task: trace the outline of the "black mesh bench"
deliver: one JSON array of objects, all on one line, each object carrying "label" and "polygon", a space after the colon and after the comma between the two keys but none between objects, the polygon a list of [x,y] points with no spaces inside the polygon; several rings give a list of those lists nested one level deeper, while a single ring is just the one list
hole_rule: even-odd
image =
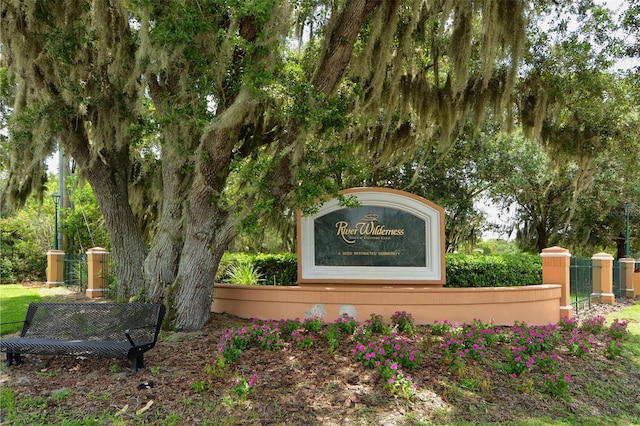
[{"label": "black mesh bench", "polygon": [[31,303],[28,308],[21,332],[20,337],[0,339],[0,352],[6,352],[7,356],[6,366],[22,363],[21,354],[58,355],[111,358],[128,358],[132,364],[131,374],[135,374],[144,364],[143,354],[155,346],[165,314],[165,306],[160,304],[124,303]]}]

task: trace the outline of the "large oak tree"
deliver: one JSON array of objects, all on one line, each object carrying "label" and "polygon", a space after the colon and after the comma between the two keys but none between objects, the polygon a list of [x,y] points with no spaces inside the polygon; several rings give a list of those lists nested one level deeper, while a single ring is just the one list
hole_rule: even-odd
[{"label": "large oak tree", "polygon": [[105,219],[116,267],[120,300],[141,293],[150,301],[167,303],[171,325],[178,329],[200,329],[209,319],[215,271],[241,220],[274,211],[295,208],[341,186],[335,167],[342,156],[367,156],[383,163],[437,148],[444,152],[472,115],[478,123],[488,104],[498,112],[509,110],[518,62],[524,50],[528,0],[337,0],[331,1],[153,0],[98,1],[82,0],[4,0],[0,6],[0,49],[11,87],[10,137],[2,142],[10,156],[1,156],[10,172],[4,198],[18,203],[42,186],[45,158],[55,150],[56,141],[72,156],[93,189]]}]

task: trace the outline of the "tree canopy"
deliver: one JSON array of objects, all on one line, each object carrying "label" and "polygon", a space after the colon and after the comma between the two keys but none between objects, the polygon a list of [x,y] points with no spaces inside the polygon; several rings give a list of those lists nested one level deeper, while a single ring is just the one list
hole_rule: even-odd
[{"label": "tree canopy", "polygon": [[[459,140],[471,140],[489,116],[500,124],[518,124],[557,153],[570,151],[587,177],[593,151],[607,146],[619,130],[609,125],[617,107],[596,108],[613,97],[610,76],[602,71],[599,55],[591,58],[586,41],[569,39],[567,45],[546,42],[543,32],[531,32],[538,16],[554,5],[572,7],[573,2],[468,0],[340,0],[336,1],[138,0],[94,2],[70,0],[64,2],[7,0],[0,5],[1,96],[10,136],[3,138],[0,159],[8,174],[3,200],[19,204],[44,187],[46,157],[59,146],[77,162],[80,175],[91,184],[109,232],[121,300],[137,295],[169,306],[169,322],[177,329],[201,328],[209,318],[214,276],[221,257],[239,229],[309,206],[316,198],[343,188],[347,183],[368,182],[380,167],[413,162],[415,173],[428,159],[445,157]],[[580,1],[575,11],[593,19],[594,35],[606,34],[608,22],[591,1]]]}]

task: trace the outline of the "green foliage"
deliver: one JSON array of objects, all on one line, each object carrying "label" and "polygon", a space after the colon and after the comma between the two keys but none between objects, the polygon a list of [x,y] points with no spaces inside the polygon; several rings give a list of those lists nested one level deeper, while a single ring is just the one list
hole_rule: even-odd
[{"label": "green foliage", "polygon": [[53,206],[51,200],[45,200],[46,204],[42,207],[37,206],[35,200],[31,200],[27,206],[9,217],[0,217],[0,280],[4,282],[17,281],[42,280],[46,279],[46,252],[52,247],[53,215]]},{"label": "green foliage", "polygon": [[317,333],[321,331],[324,327],[325,325],[324,321],[320,318],[312,317],[308,318],[305,318],[305,319],[302,324],[303,328],[308,331]]},{"label": "green foliage", "polygon": [[[600,191],[580,198],[600,171],[617,169],[592,157],[626,138],[628,152],[636,152],[635,102],[626,102],[626,86],[606,69],[621,50],[616,23],[603,8],[590,1],[574,2],[448,2],[446,7],[411,8],[411,2],[372,3],[366,17],[347,16],[342,3],[217,0],[157,2],[138,0],[107,8],[89,2],[78,8],[54,3],[43,9],[28,2],[7,2],[4,32],[12,59],[0,76],[3,112],[10,117],[11,166],[41,161],[52,149],[57,132],[78,129],[78,139],[90,128],[91,142],[58,138],[72,152],[88,152],[90,159],[76,158],[82,171],[96,184],[100,168],[127,172],[108,176],[125,197],[107,216],[131,207],[147,222],[139,227],[156,230],[174,229],[176,250],[192,225],[207,227],[205,235],[218,235],[223,223],[185,215],[182,207],[197,200],[194,182],[211,172],[215,182],[201,182],[217,196],[207,199],[215,213],[242,223],[243,250],[270,251],[280,241],[292,250],[293,212],[356,182],[408,189],[445,207],[447,252],[477,241],[486,221],[473,205],[488,187],[510,179],[511,186],[496,196],[506,205],[517,204],[521,247],[533,251],[555,244],[555,238],[606,246],[620,229],[620,218],[599,215],[607,210],[614,214],[620,200],[635,199],[630,191],[605,191],[606,184],[633,180],[621,174],[604,183]],[[542,140],[560,167],[532,163],[533,171],[518,166],[530,159],[525,152],[504,150],[492,149],[502,116],[517,115],[526,132]],[[95,245],[108,247],[99,215],[86,209],[66,212],[64,231],[74,253]],[[163,164],[142,180],[137,156],[146,149],[162,157]],[[163,222],[139,206],[154,204],[139,193],[167,200]],[[268,284],[295,283],[295,273],[273,274],[254,261]],[[18,280],[23,257],[7,257],[2,252],[2,269]],[[138,259],[117,256],[121,272],[136,270],[125,263],[142,264],[145,250],[132,251]],[[637,31],[637,1],[623,20],[627,27]],[[481,118],[488,105],[495,108],[494,122],[484,126]],[[115,244],[136,233],[121,233],[110,221]],[[348,22],[352,40],[331,32]],[[229,242],[219,239],[211,260],[217,259]],[[156,131],[154,148],[137,145]],[[250,268],[237,266],[228,275],[252,274]],[[15,84],[16,109],[9,111],[8,101]],[[334,63],[325,62],[340,50],[346,55]],[[530,22],[528,41],[524,41],[525,22]],[[124,253],[127,242],[121,243],[113,252]],[[37,169],[20,166],[22,176]],[[38,173],[31,173],[32,187],[38,183]],[[481,274],[488,282],[503,278]],[[300,39],[296,50],[292,27]],[[523,53],[527,62],[516,70]],[[122,282],[143,282],[123,277]],[[516,86],[510,78],[522,77]]]},{"label": "green foliage", "polygon": [[[446,270],[447,280],[446,287],[497,287],[535,285],[541,283],[542,275],[542,268],[539,256],[524,254],[484,255],[446,254]],[[231,277],[231,273],[234,269],[234,265],[252,265],[261,272],[264,280],[258,284],[266,285],[289,286],[297,285],[297,255],[288,253],[282,254],[263,254],[225,253],[216,280],[218,282],[234,282]]]},{"label": "green foliage", "polygon": [[[503,152],[496,149],[494,139],[498,131],[496,126],[487,124],[481,133],[474,137],[465,135],[456,140],[446,153],[434,147],[428,151],[418,151],[410,161],[400,165],[392,163],[376,171],[374,185],[404,188],[433,202],[445,209],[445,241],[447,253],[457,251],[467,244],[476,242],[480,237],[483,229],[486,225],[486,219],[475,205],[482,191],[488,186],[489,178],[497,180],[512,173],[511,164],[504,159]],[[472,129],[469,125],[467,132],[472,134]]]},{"label": "green foliage", "polygon": [[235,284],[256,285],[260,282],[262,275],[256,267],[250,262],[243,262],[239,263],[236,263],[231,266],[228,271],[228,279],[230,283]]},{"label": "green foliage", "polygon": [[479,242],[474,250],[475,251],[479,251],[483,254],[488,255],[497,255],[514,254],[518,254],[520,251],[515,241],[507,241],[500,239],[493,239]]},{"label": "green foliage", "polygon": [[391,320],[391,324],[396,327],[398,331],[409,334],[409,335],[413,333],[415,322],[413,318],[412,314],[405,311],[397,311],[392,315]]},{"label": "green foliage", "polygon": [[257,284],[285,286],[290,286],[297,285],[297,256],[291,253],[277,254],[257,254],[235,253],[225,253],[220,264],[216,280],[218,282],[230,282],[233,265],[251,264],[261,273],[262,281],[257,282]]},{"label": "green foliage", "polygon": [[[53,247],[53,236],[55,208],[50,196],[44,196],[41,203],[33,196],[26,205],[9,216],[0,218],[0,278],[1,282],[42,280],[46,279],[46,252]],[[71,182],[70,197],[72,208],[58,207],[59,221],[58,226],[66,240],[65,252],[73,254],[85,253],[87,249],[98,246],[109,249],[110,243],[99,207],[90,186],[86,183],[76,187]],[[74,274],[84,274],[83,282],[87,282],[86,271],[73,271]]]},{"label": "green foliage", "polygon": [[103,217],[94,194],[89,184],[85,182],[77,185],[70,181],[70,198],[73,208],[66,208],[62,209],[62,228],[63,234],[67,237],[68,245],[64,250],[68,253],[85,253],[89,248],[96,247],[100,247],[110,250],[110,241],[105,226]]},{"label": "green foliage", "polygon": [[522,254],[518,255],[490,256],[478,255],[446,254],[446,287],[498,287],[521,286],[541,284],[542,276],[542,268],[540,256]]}]

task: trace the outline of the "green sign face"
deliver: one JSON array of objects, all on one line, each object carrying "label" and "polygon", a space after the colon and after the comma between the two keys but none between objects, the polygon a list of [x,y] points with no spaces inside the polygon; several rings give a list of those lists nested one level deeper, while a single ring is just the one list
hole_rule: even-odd
[{"label": "green sign face", "polygon": [[315,262],[315,266],[363,266],[426,267],[426,227],[425,220],[405,211],[390,207],[374,206],[363,206],[354,208],[343,208],[318,217],[313,221]]}]

